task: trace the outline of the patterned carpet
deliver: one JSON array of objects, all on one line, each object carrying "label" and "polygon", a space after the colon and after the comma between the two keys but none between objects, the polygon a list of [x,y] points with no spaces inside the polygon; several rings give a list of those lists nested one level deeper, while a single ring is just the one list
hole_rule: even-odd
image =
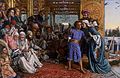
[{"label": "patterned carpet", "polygon": [[77,66],[73,69],[69,71],[70,70],[65,69],[65,65],[61,64],[46,63],[42,63],[45,65],[43,67],[38,69],[38,71],[34,74],[30,74],[22,73],[21,77],[19,78],[120,78],[116,75],[114,75],[116,74],[112,72],[112,71],[107,74],[103,74],[91,73],[90,71],[86,70],[85,69],[86,73],[85,74],[81,73],[78,69],[78,66]]},{"label": "patterned carpet", "polygon": [[[78,65],[74,64],[73,67],[75,68],[70,71],[66,69],[65,70],[65,65],[63,64],[57,64],[50,62],[44,62],[43,65],[43,67],[38,69],[38,71],[34,74],[32,74],[20,73],[21,77],[19,78],[120,78],[114,71],[115,70],[112,70],[112,71],[107,74],[102,74],[92,73],[88,70],[84,70],[87,72],[85,74],[81,73],[78,68]],[[86,63],[83,63],[84,67],[87,66],[87,60],[84,59],[84,62]],[[117,66],[116,63],[114,65]],[[112,67],[112,69],[113,69],[113,65]],[[120,70],[120,65],[119,68]]]},{"label": "patterned carpet", "polygon": [[78,69],[74,69],[70,70],[65,69],[65,65],[61,64],[56,64],[48,63],[44,63],[44,66],[38,70],[35,74],[23,74],[23,78],[91,78],[95,77],[93,73],[92,73],[87,70],[86,69],[86,73],[85,74],[81,73]]}]

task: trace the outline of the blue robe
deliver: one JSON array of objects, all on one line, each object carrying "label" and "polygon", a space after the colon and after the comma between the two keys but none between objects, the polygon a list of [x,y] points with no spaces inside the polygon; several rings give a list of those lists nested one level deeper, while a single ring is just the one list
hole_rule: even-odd
[{"label": "blue robe", "polygon": [[[79,62],[81,58],[81,51],[79,43],[78,44],[73,42],[69,42],[68,46],[69,50],[68,58],[66,59],[70,60],[74,60],[75,62]],[[70,31],[71,35],[68,36],[72,38],[71,39],[79,40],[80,41],[83,36],[84,38],[84,32],[80,30],[78,30],[74,28],[73,27]]]},{"label": "blue robe", "polygon": [[108,61],[105,57],[105,53],[104,55],[105,51],[104,39],[99,35],[101,34],[93,27],[91,27],[87,29],[89,31],[86,31],[92,33],[90,34],[97,36],[95,35],[100,36],[100,44],[101,44],[100,47],[99,46],[97,53],[98,51],[98,56],[96,59],[95,55],[95,51],[97,50],[95,50],[97,45],[96,41],[92,38],[90,38],[90,40],[88,42],[88,48],[89,48],[87,53],[88,53],[87,57],[88,55],[89,65],[89,66],[92,71],[92,72],[99,73],[108,73],[111,69],[111,67]]}]

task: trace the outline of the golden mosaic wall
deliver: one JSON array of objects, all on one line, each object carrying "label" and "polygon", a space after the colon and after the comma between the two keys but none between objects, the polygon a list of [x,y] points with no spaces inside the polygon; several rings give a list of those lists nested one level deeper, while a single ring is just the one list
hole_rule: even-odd
[{"label": "golden mosaic wall", "polygon": [[81,10],[80,11],[84,10],[88,10],[90,13],[90,17],[95,18],[93,19],[98,19],[99,25],[99,31],[102,35],[103,37],[104,33],[104,0],[81,0],[81,6],[80,4]]}]

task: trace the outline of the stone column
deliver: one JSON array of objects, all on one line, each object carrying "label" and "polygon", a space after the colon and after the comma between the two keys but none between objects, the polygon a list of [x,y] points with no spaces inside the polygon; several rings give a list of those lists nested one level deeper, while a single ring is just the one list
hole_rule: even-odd
[{"label": "stone column", "polygon": [[33,14],[33,0],[27,0],[28,4],[27,2],[27,11],[28,9],[27,14],[28,16],[32,16]]},{"label": "stone column", "polygon": [[39,12],[42,8],[43,9],[44,0],[39,0]]},{"label": "stone column", "polygon": [[15,7],[15,0],[6,0],[6,2],[8,6],[8,8],[12,8]]}]

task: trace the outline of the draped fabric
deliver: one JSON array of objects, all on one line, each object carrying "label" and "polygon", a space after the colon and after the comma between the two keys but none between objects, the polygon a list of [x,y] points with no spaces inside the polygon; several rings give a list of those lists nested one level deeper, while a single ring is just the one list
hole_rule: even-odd
[{"label": "draped fabric", "polygon": [[[89,29],[88,27],[88,33],[91,33],[91,36],[89,37],[92,37],[88,42],[89,47],[87,48],[89,48],[88,53],[89,66],[92,72],[101,73],[108,73],[111,69],[111,67],[109,63],[105,57],[105,53],[104,55],[105,51],[104,46],[104,39],[102,38],[101,37],[99,33],[94,27],[90,27]],[[98,41],[100,45],[98,47]],[[95,38],[96,36],[96,40]]]},{"label": "draped fabric", "polygon": [[26,38],[24,41],[19,41],[19,46],[22,51],[22,56],[19,57],[19,60],[16,59],[16,62],[17,60],[20,67],[24,72],[31,73],[35,73],[36,71],[36,67],[42,67],[42,64],[37,57],[37,55],[33,52],[36,52],[32,49],[29,49],[29,51],[24,51],[25,49],[28,50],[28,46],[29,47],[27,43],[28,43]]}]

